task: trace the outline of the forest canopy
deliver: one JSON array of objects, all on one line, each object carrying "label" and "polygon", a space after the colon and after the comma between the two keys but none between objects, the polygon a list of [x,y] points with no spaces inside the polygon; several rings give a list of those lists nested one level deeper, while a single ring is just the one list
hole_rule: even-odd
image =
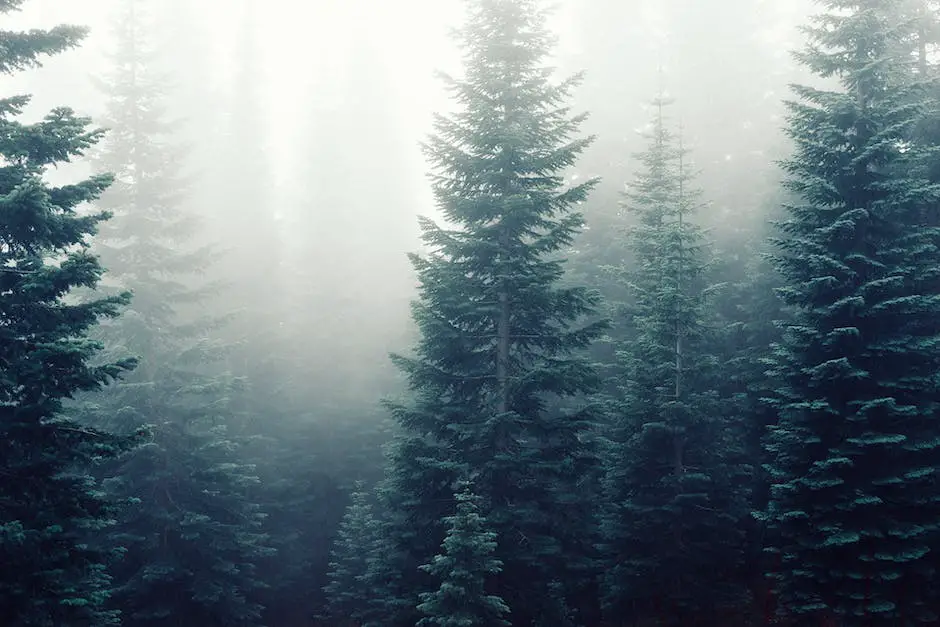
[{"label": "forest canopy", "polygon": [[403,3],[139,0],[0,0],[0,419],[0,623],[14,627],[298,627],[329,627],[914,626],[940,622],[940,211],[940,4],[931,0],[820,0],[814,3],[540,0],[408,0]]}]

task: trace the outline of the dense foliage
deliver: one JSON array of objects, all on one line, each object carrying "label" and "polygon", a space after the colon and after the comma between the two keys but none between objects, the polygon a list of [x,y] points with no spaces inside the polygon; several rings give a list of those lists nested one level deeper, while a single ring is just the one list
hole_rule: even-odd
[{"label": "dense foliage", "polygon": [[427,616],[416,624],[420,627],[455,627],[475,625],[506,626],[510,624],[502,618],[509,613],[509,609],[500,597],[486,593],[488,576],[501,572],[502,563],[492,556],[497,547],[496,534],[486,530],[486,519],[479,514],[477,500],[468,483],[464,489],[456,494],[457,508],[455,515],[443,519],[450,526],[443,542],[443,553],[435,556],[432,561],[421,568],[442,582],[436,591],[420,594],[418,609]]},{"label": "dense foliage", "polygon": [[135,299],[124,315],[97,333],[111,354],[141,356],[141,365],[124,381],[89,399],[82,407],[86,422],[124,431],[148,424],[150,436],[145,444],[101,468],[109,495],[134,502],[122,510],[107,543],[124,547],[125,555],[114,567],[114,606],[136,625],[179,625],[183,615],[188,624],[260,625],[261,611],[257,591],[262,586],[255,573],[258,560],[269,552],[262,531],[263,514],[248,494],[258,480],[253,468],[244,462],[230,433],[237,391],[221,365],[223,352],[216,331],[222,320],[194,307],[205,304],[211,288],[196,278],[212,265],[212,251],[192,243],[200,234],[200,220],[183,206],[187,184],[182,171],[186,154],[174,144],[174,124],[166,119],[163,105],[164,91],[146,33],[151,16],[143,2],[126,1],[116,29],[118,46],[112,75],[101,83],[109,98],[105,119],[111,130],[94,162],[115,173],[115,182],[98,203],[115,215],[94,241],[113,284],[133,291]]},{"label": "dense foliage", "polygon": [[714,611],[741,604],[742,520],[748,515],[746,483],[737,444],[740,434],[730,401],[717,395],[715,342],[706,317],[710,246],[695,214],[700,204],[691,169],[689,153],[669,129],[663,109],[669,104],[662,96],[653,103],[657,113],[649,137],[650,147],[638,157],[643,167],[626,195],[627,211],[636,217],[627,237],[633,260],[631,266],[611,269],[625,284],[629,300],[622,308],[621,324],[628,327],[617,349],[617,393],[611,401],[613,448],[605,483],[607,508],[604,518],[605,605],[611,618],[656,612],[671,624],[714,624]]},{"label": "dense foliage", "polygon": [[795,143],[795,154],[784,164],[788,186],[798,197],[782,224],[775,264],[786,282],[780,293],[796,312],[774,354],[774,401],[779,418],[768,437],[773,487],[767,515],[774,531],[769,548],[778,560],[774,572],[788,610],[803,615],[834,615],[847,624],[892,625],[937,621],[934,592],[940,516],[936,474],[940,467],[940,442],[937,438],[938,304],[937,268],[940,263],[940,236],[934,212],[940,190],[928,177],[933,148],[905,141],[928,106],[929,93],[922,83],[908,80],[912,59],[902,54],[908,22],[899,14],[899,2],[868,0],[845,12],[842,2],[826,2],[832,12],[817,17],[802,61],[821,75],[840,79],[841,91],[797,86],[798,101],[791,103],[788,130]]},{"label": "dense foliage", "polygon": [[430,560],[444,539],[446,517],[453,511],[454,482],[471,469],[475,474],[474,487],[492,529],[501,540],[495,554],[504,566],[491,585],[512,609],[512,624],[568,624],[574,615],[592,612],[592,599],[582,591],[591,582],[593,521],[590,492],[579,488],[598,461],[591,432],[596,413],[591,404],[564,402],[593,390],[598,378],[592,365],[578,353],[603,331],[603,323],[583,320],[594,311],[598,298],[583,287],[560,286],[563,266],[557,252],[570,243],[583,219],[574,209],[594,184],[592,180],[569,187],[562,174],[590,140],[572,138],[582,117],[570,115],[564,102],[577,77],[554,83],[545,61],[552,40],[544,26],[545,14],[534,2],[483,0],[469,3],[469,21],[461,36],[466,75],[461,79],[447,78],[448,88],[462,107],[450,117],[440,116],[426,150],[434,167],[434,191],[449,227],[425,219],[422,224],[429,255],[412,257],[422,285],[413,313],[421,335],[414,356],[394,358],[409,378],[412,402],[390,405],[402,431],[390,460],[387,498],[391,519],[385,537],[402,578],[393,602],[408,611],[395,620],[411,624],[416,600],[433,582],[416,569]]},{"label": "dense foliage", "polygon": [[[17,120],[30,100],[26,95],[0,98],[0,367],[0,563],[0,622],[11,627],[119,624],[119,614],[107,608],[112,585],[105,568],[118,547],[99,549],[84,542],[87,532],[105,533],[114,513],[115,503],[104,498],[89,470],[99,461],[119,454],[123,441],[105,431],[84,427],[63,411],[63,403],[77,392],[95,390],[133,366],[133,359],[102,363],[97,358],[101,346],[87,335],[100,318],[114,317],[130,298],[124,293],[78,303],[69,294],[77,288],[94,288],[103,274],[97,258],[88,251],[88,240],[108,213],[83,211],[81,205],[96,198],[111,184],[111,176],[101,175],[61,186],[48,183],[47,170],[84,154],[100,139],[102,133],[67,108],[57,108],[35,124]],[[59,53],[78,44],[86,32],[81,28],[59,27],[49,31],[2,32],[0,69],[5,75],[36,64],[42,56]],[[21,2],[0,2],[2,16],[17,8]]]},{"label": "dense foliage", "polygon": [[[940,366],[940,129],[940,5],[933,0],[826,0],[803,33],[809,44],[788,64],[767,38],[799,3],[591,2],[568,14],[579,45],[558,47],[543,0],[468,0],[456,42],[463,57],[461,74],[442,76],[451,101],[423,146],[438,217],[419,219],[424,244],[414,242],[418,201],[407,159],[411,96],[389,97],[411,79],[367,23],[396,12],[378,3],[337,50],[313,37],[302,42],[310,84],[297,104],[271,76],[270,48],[258,25],[279,16],[260,0],[232,0],[232,22],[203,20],[200,7],[174,0],[127,0],[119,3],[98,114],[106,132],[64,107],[35,119],[28,96],[0,98],[0,622],[14,627],[183,626],[345,627],[694,625],[911,626],[939,621],[940,445],[935,424]],[[0,71],[11,76],[79,43],[84,29],[64,25],[47,31],[0,31]],[[232,46],[231,74],[209,57],[219,42]],[[291,104],[297,116],[272,121],[273,105]],[[23,0],[0,0],[0,20],[22,7]],[[84,61],[39,78],[60,83]],[[553,64],[588,68],[587,83]],[[708,56],[696,36],[710,20]],[[788,102],[778,95],[801,72]]]}]

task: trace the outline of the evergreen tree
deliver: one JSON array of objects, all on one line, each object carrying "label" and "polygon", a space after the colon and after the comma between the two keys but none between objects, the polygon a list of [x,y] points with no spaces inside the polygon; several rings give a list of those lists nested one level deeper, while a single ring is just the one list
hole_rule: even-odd
[{"label": "evergreen tree", "polygon": [[231,415],[232,381],[219,364],[223,348],[214,336],[221,320],[198,309],[212,292],[202,277],[211,266],[212,252],[193,241],[201,233],[198,217],[180,208],[189,183],[180,169],[186,153],[174,140],[175,124],[164,117],[162,79],[152,68],[156,52],[150,49],[145,35],[149,22],[146,2],[129,0],[123,4],[117,30],[118,47],[114,73],[104,84],[109,101],[105,118],[112,131],[97,157],[99,163],[116,171],[116,181],[99,202],[115,216],[95,242],[119,289],[133,289],[136,298],[127,316],[101,329],[102,338],[113,355],[142,355],[141,367],[123,382],[83,407],[88,422],[125,431],[144,423],[151,424],[152,441],[104,468],[110,493],[139,501],[121,513],[115,533],[104,541],[126,546],[126,557],[114,567],[115,585],[114,603],[134,625],[226,624],[246,626],[260,624],[255,563],[268,552],[261,529],[263,515],[247,494],[257,480],[252,469],[238,458],[238,444],[226,431]]},{"label": "evergreen tree", "polygon": [[357,626],[364,623],[374,590],[368,577],[370,561],[376,558],[377,522],[373,516],[368,494],[362,482],[357,482],[349,505],[341,523],[331,556],[328,575],[330,582],[324,589],[328,602],[326,614],[331,624],[336,625],[344,621],[350,621]]},{"label": "evergreen tree", "polygon": [[[900,43],[902,51],[915,61],[909,67],[909,76],[912,83],[919,88],[913,90],[914,105],[919,105],[919,119],[908,135],[908,140],[930,151],[930,146],[940,145],[940,65],[937,61],[937,52],[940,47],[940,3],[933,0],[906,0],[901,9],[907,35]],[[940,152],[933,151],[933,158],[929,160],[927,175],[932,182],[940,181]],[[920,89],[926,89],[931,97],[925,100]]]},{"label": "evergreen tree", "polygon": [[[422,285],[413,313],[421,334],[414,357],[394,357],[408,377],[413,396],[410,402],[389,404],[402,430],[392,454],[386,493],[391,512],[385,531],[392,570],[402,573],[397,592],[387,600],[395,608],[415,608],[418,593],[434,584],[416,568],[429,562],[446,534],[444,519],[453,511],[453,482],[469,468],[479,474],[474,484],[499,543],[495,557],[504,563],[491,588],[512,608],[513,625],[565,624],[565,616],[551,615],[548,608],[569,606],[579,623],[591,622],[595,596],[583,588],[594,580],[592,507],[579,485],[598,462],[592,434],[597,408],[579,399],[596,387],[598,376],[582,352],[605,328],[604,322],[583,323],[595,311],[598,297],[584,288],[560,286],[565,264],[560,257],[583,221],[573,207],[585,198],[594,181],[568,186],[563,175],[590,140],[573,137],[584,116],[572,116],[564,102],[580,77],[553,82],[551,69],[544,65],[554,43],[545,26],[546,13],[536,0],[473,0],[468,3],[469,21],[461,36],[466,72],[462,79],[446,78],[460,109],[456,114],[437,117],[436,132],[425,148],[436,170],[432,186],[450,228],[421,220],[429,255],[412,257]],[[414,614],[396,612],[393,624],[413,624]]]},{"label": "evergreen tree", "polygon": [[437,591],[421,594],[418,609],[428,616],[417,622],[418,627],[494,627],[511,625],[502,617],[510,611],[501,597],[486,593],[488,579],[501,571],[502,564],[494,555],[497,545],[495,533],[487,530],[487,521],[479,512],[478,500],[467,483],[463,490],[455,495],[457,503],[456,514],[444,519],[449,528],[442,545],[443,553],[435,556],[432,561],[420,568],[441,582]]},{"label": "evergreen tree", "polygon": [[[756,509],[765,509],[769,496],[769,478],[763,467],[765,456],[763,448],[766,431],[776,420],[776,414],[765,401],[776,384],[767,372],[767,358],[772,344],[780,340],[780,329],[776,323],[788,315],[775,291],[781,282],[766,257],[766,230],[761,230],[762,238],[756,233],[748,240],[739,245],[734,258],[725,257],[714,273],[726,282],[715,298],[715,324],[718,331],[713,336],[722,375],[715,388],[720,396],[731,403],[731,410],[739,419],[737,443],[743,456],[742,463],[749,473],[738,487],[750,492],[751,506]],[[744,579],[749,583],[756,603],[761,606],[765,615],[769,615],[773,601],[765,576],[767,564],[763,549],[765,530],[763,522],[752,517],[738,522],[748,534]]]},{"label": "evergreen tree", "polygon": [[933,212],[940,191],[930,180],[928,169],[934,149],[905,140],[924,109],[932,106],[923,86],[909,80],[914,60],[904,49],[911,23],[901,16],[899,0],[867,0],[852,3],[830,0],[808,29],[810,44],[798,58],[820,77],[838,79],[842,89],[825,90],[796,85],[798,101],[790,103],[788,130],[796,152],[784,163],[788,188],[800,199],[787,207],[774,261],[786,284],[779,292],[796,313],[774,353],[774,407],[780,420],[769,432],[767,448],[771,457],[772,499],[765,514],[773,532],[771,547],[782,607],[804,624],[830,617],[844,625],[905,625],[937,621],[935,584],[940,518],[940,495],[935,478],[940,467],[940,442],[937,438],[940,357],[937,326],[940,235]]},{"label": "evergreen tree", "polygon": [[699,619],[713,625],[714,611],[740,602],[742,588],[739,570],[743,544],[739,523],[748,515],[743,469],[734,460],[736,431],[725,400],[714,394],[716,356],[707,325],[706,294],[709,245],[702,229],[691,220],[699,204],[687,152],[666,126],[663,111],[668,101],[661,97],[653,103],[657,110],[648,150],[639,156],[643,168],[627,194],[628,208],[637,217],[628,241],[635,257],[634,268],[621,270],[631,293],[627,320],[632,338],[617,350],[622,364],[622,387],[614,406],[614,448],[607,478],[609,509],[604,518],[603,554],[609,563],[605,578],[605,604],[611,618],[660,614],[669,624],[688,625]]},{"label": "evergreen tree", "polygon": [[[116,547],[101,551],[83,542],[86,532],[102,530],[115,514],[88,471],[90,466],[117,453],[123,442],[106,432],[83,427],[63,411],[63,402],[77,392],[95,390],[133,366],[133,359],[95,365],[100,346],[87,335],[100,318],[114,317],[130,299],[126,292],[77,304],[69,295],[74,288],[95,287],[103,273],[97,258],[88,252],[87,239],[108,216],[106,212],[83,213],[79,206],[98,197],[111,184],[107,174],[60,186],[52,186],[43,178],[48,169],[83,155],[103,134],[67,108],[57,108],[36,123],[24,124],[17,119],[29,101],[28,95],[0,98],[0,157],[0,392],[0,560],[0,623],[11,627],[98,626],[119,624],[118,613],[105,609],[111,584],[105,567]],[[48,31],[1,32],[0,72],[8,75],[39,64],[40,59],[77,46],[86,33],[82,27],[60,26]],[[20,9],[23,0],[2,0],[0,15]]]}]

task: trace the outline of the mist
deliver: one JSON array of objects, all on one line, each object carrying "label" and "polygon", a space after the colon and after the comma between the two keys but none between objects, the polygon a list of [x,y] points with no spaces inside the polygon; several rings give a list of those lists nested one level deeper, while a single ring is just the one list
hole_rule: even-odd
[{"label": "mist", "polygon": [[[798,462],[796,403],[806,412],[890,396],[866,383],[810,383],[801,378],[840,342],[830,338],[800,349],[796,337],[827,311],[834,329],[855,328],[808,287],[816,277],[791,259],[816,259],[825,223],[800,228],[801,202],[856,189],[835,174],[812,175],[811,137],[857,136],[836,113],[813,126],[795,101],[814,97],[791,86],[806,85],[843,97],[854,68],[825,73],[809,66],[822,38],[806,27],[832,3],[803,0],[518,0],[197,0],[26,0],[17,11],[0,6],[5,32],[87,26],[82,41],[41,52],[39,65],[2,75],[3,98],[31,94],[18,122],[39,128],[51,110],[67,106],[89,126],[62,122],[63,153],[35,158],[51,205],[35,213],[71,222],[75,239],[38,245],[0,242],[10,275],[38,259],[60,272],[98,260],[47,298],[70,312],[54,328],[83,377],[48,376],[23,348],[23,374],[56,401],[35,412],[35,427],[54,415],[90,438],[60,454],[58,478],[73,472],[89,500],[31,513],[32,496],[0,497],[0,559],[10,521],[76,519],[65,532],[97,575],[53,565],[61,609],[49,609],[0,577],[0,624],[246,627],[456,625],[721,625],[810,624],[857,625],[851,614],[906,603],[887,592],[856,607],[856,584],[769,582],[806,548],[781,511],[803,512],[780,476],[814,476],[846,444],[822,427],[807,436],[805,469]],[[908,217],[929,215],[936,84],[934,3],[882,1],[878,24],[922,26],[879,47],[907,60],[871,101],[885,100],[883,121],[910,109],[912,118],[884,126],[886,157],[869,171],[923,177]],[[14,187],[0,204],[0,227],[16,230]],[[856,529],[805,505],[821,528]],[[844,481],[859,493],[892,500],[861,479]],[[53,142],[50,134],[23,140],[22,155]],[[503,192],[486,192],[514,166],[520,174]],[[0,145],[11,173],[29,160]],[[838,275],[856,259],[844,250],[831,266]],[[502,222],[514,214],[521,225],[513,242]],[[876,212],[860,193],[843,204]],[[926,347],[908,367],[937,362]],[[0,384],[13,369],[0,349]],[[88,588],[68,595],[67,578],[61,571]],[[9,333],[10,346],[40,331]],[[820,99],[819,111],[847,111]],[[29,233],[73,232],[58,225]],[[846,426],[846,443],[865,439]]]}]

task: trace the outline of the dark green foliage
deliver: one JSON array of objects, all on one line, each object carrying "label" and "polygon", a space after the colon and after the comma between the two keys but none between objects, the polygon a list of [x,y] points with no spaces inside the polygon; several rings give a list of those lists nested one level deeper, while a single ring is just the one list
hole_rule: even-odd
[{"label": "dark green foliage", "polygon": [[[432,587],[434,581],[419,569],[421,565],[431,559],[438,549],[446,531],[443,521],[453,510],[453,489],[455,478],[463,474],[463,465],[450,459],[453,454],[447,445],[429,436],[399,435],[391,444],[388,451],[388,474],[377,490],[382,515],[378,520],[379,534],[376,547],[379,558],[369,566],[368,578],[376,590],[369,618],[396,617],[396,625],[412,625],[421,616],[414,611],[419,601],[419,593]],[[371,627],[378,627],[383,624],[378,621],[365,623]]]},{"label": "dark green foliage", "polygon": [[791,103],[788,129],[796,151],[785,164],[788,188],[798,196],[782,225],[775,265],[786,281],[780,295],[797,311],[774,355],[777,387],[772,401],[780,419],[768,437],[773,496],[766,515],[773,532],[771,550],[783,608],[805,625],[819,616],[836,615],[842,625],[911,625],[920,621],[935,622],[935,585],[940,517],[938,414],[940,357],[937,322],[940,303],[940,234],[933,211],[940,193],[926,171],[935,151],[931,146],[903,142],[924,110],[933,107],[924,88],[911,80],[913,57],[905,52],[910,25],[898,14],[903,2],[884,0],[823,3],[829,12],[816,17],[808,32],[811,44],[799,59],[817,75],[839,79],[842,89],[831,91],[795,86],[798,101]]},{"label": "dark green foliage", "polygon": [[660,97],[647,151],[638,156],[643,167],[627,194],[628,210],[637,216],[628,241],[635,257],[634,266],[620,270],[631,297],[622,323],[629,326],[628,339],[617,348],[622,376],[620,392],[614,403],[613,448],[607,483],[608,510],[604,516],[602,553],[609,564],[605,577],[605,605],[610,618],[657,616],[671,624],[686,625],[697,619],[710,624],[709,612],[739,603],[743,590],[739,572],[743,545],[741,523],[747,512],[747,487],[737,440],[740,434],[729,413],[730,404],[715,393],[717,359],[707,323],[706,297],[709,250],[703,231],[692,220],[698,205],[686,150],[666,127],[662,111],[667,102]]},{"label": "dark green foliage", "polygon": [[[416,568],[429,562],[445,537],[444,519],[453,511],[453,483],[468,467],[478,474],[474,484],[491,528],[500,538],[496,556],[504,565],[492,588],[512,609],[513,625],[564,624],[567,603],[579,621],[589,622],[595,599],[583,589],[594,579],[591,546],[594,531],[590,492],[579,489],[598,463],[591,434],[597,410],[578,399],[597,385],[597,373],[581,352],[603,331],[604,323],[582,323],[596,308],[598,297],[584,288],[560,286],[564,265],[560,257],[583,222],[573,207],[585,197],[594,182],[567,186],[563,174],[590,140],[572,138],[584,116],[572,116],[564,103],[579,77],[552,83],[552,69],[543,66],[552,46],[541,7],[535,1],[481,0],[468,2],[469,22],[461,37],[467,75],[462,79],[445,78],[461,110],[449,117],[440,116],[426,150],[435,170],[433,185],[439,206],[452,226],[446,229],[428,220],[421,221],[430,254],[412,257],[422,287],[413,311],[421,336],[414,356],[394,358],[408,376],[413,397],[410,403],[390,405],[403,433],[393,451],[385,493],[390,510],[385,549],[400,576],[397,593],[387,601],[399,608],[415,608],[418,593],[434,584]],[[413,624],[416,615],[397,614],[395,624]]]},{"label": "dark green foliage", "polygon": [[268,554],[266,537],[261,533],[262,513],[244,496],[257,480],[232,459],[235,448],[222,427],[200,431],[189,426],[160,425],[152,442],[127,457],[119,467],[120,476],[109,480],[109,488],[119,495],[139,495],[139,503],[125,508],[111,540],[129,547],[123,560],[115,565],[114,603],[133,624],[142,626],[223,624],[228,625],[262,625],[256,564]]},{"label": "dark green foliage", "polygon": [[[83,427],[63,412],[63,402],[78,392],[95,390],[134,366],[132,359],[92,365],[101,347],[86,335],[99,319],[116,316],[130,296],[124,293],[77,304],[69,295],[74,288],[94,288],[103,273],[97,259],[87,251],[87,239],[108,215],[81,211],[79,206],[98,197],[109,185],[112,177],[103,175],[59,187],[49,185],[43,177],[47,169],[81,156],[100,139],[102,132],[89,129],[89,121],[64,108],[54,110],[39,122],[24,125],[16,120],[29,100],[27,96],[0,98],[0,301],[0,533],[0,623],[13,627],[96,626],[118,624],[118,614],[105,609],[111,585],[105,567],[115,547],[100,551],[81,542],[87,531],[99,532],[111,523],[114,511],[88,472],[93,464],[117,454],[128,442],[99,430]],[[35,64],[40,56],[55,53],[79,43],[83,30],[63,27],[49,32],[1,33],[0,72],[6,73]],[[22,2],[0,2],[0,14],[16,9]]]},{"label": "dark green foliage", "polygon": [[264,529],[275,552],[259,563],[258,577],[266,584],[261,597],[265,609],[264,625],[307,624],[312,616],[322,613],[324,606],[323,588],[328,582],[327,576],[331,546],[349,497],[341,487],[340,478],[352,476],[366,468],[379,466],[379,460],[362,460],[350,457],[342,460],[345,465],[334,464],[323,453],[330,452],[338,459],[350,451],[345,442],[338,442],[333,434],[317,425],[296,425],[285,421],[265,428],[266,436],[257,440],[244,454],[256,460],[261,483],[253,492],[266,515]]},{"label": "dark green foliage", "polygon": [[494,555],[497,546],[496,534],[488,530],[487,520],[480,514],[478,500],[468,483],[464,489],[455,495],[457,503],[456,514],[443,520],[450,526],[443,542],[443,553],[436,555],[430,563],[420,567],[441,584],[437,590],[421,594],[418,610],[427,615],[417,623],[418,627],[499,627],[511,625],[503,618],[510,610],[500,597],[487,593],[487,583],[491,576],[500,572],[502,564]]},{"label": "dark green foliage", "polygon": [[[27,69],[40,66],[42,57],[57,54],[79,45],[87,33],[87,28],[70,25],[60,25],[48,30],[33,29],[27,32],[0,30],[0,38],[3,42],[3,54],[0,60],[0,74],[6,75]],[[19,10],[26,0],[0,0],[0,15]]]},{"label": "dark green foliage", "polygon": [[[727,244],[721,261],[714,270],[714,275],[726,281],[714,298],[716,333],[713,334],[721,375],[714,385],[719,395],[729,401],[731,410],[739,420],[736,450],[743,454],[742,462],[748,473],[737,487],[751,492],[751,507],[760,510],[765,508],[769,497],[769,478],[762,465],[764,438],[768,428],[776,421],[776,414],[765,400],[776,384],[767,371],[767,358],[772,344],[780,339],[779,322],[786,318],[786,312],[775,292],[780,280],[767,260],[762,242],[767,239],[764,228],[746,240]],[[738,522],[748,535],[745,578],[754,593],[755,601],[766,607],[771,600],[765,578],[767,564],[763,551],[765,530],[762,522],[753,517]]]},{"label": "dark green foliage", "polygon": [[375,591],[368,577],[370,561],[376,558],[378,534],[377,522],[373,516],[369,497],[362,482],[357,483],[351,497],[351,502],[341,522],[331,555],[328,577],[330,582],[324,589],[327,599],[327,616],[332,624],[339,624],[343,621],[349,621],[359,626],[367,615]]},{"label": "dark green foliage", "polygon": [[103,84],[109,99],[106,119],[112,130],[97,159],[116,172],[116,182],[100,202],[116,216],[95,242],[115,281],[136,294],[127,316],[100,331],[110,353],[141,355],[142,365],[130,378],[82,406],[86,421],[124,431],[145,423],[151,425],[152,439],[143,447],[102,468],[111,494],[137,501],[123,510],[113,535],[97,541],[126,546],[126,557],[114,567],[115,587],[114,603],[135,626],[226,624],[244,626],[261,624],[256,563],[269,552],[261,527],[264,516],[250,495],[258,481],[254,469],[240,459],[240,446],[229,430],[237,389],[220,364],[224,349],[215,338],[221,319],[196,308],[212,293],[203,278],[212,261],[211,251],[191,243],[201,233],[199,220],[182,207],[188,184],[182,173],[186,154],[174,141],[175,126],[163,115],[163,84],[154,70],[155,56],[144,34],[148,24],[147,3],[133,0],[124,3],[117,29],[118,48],[114,74]]}]

